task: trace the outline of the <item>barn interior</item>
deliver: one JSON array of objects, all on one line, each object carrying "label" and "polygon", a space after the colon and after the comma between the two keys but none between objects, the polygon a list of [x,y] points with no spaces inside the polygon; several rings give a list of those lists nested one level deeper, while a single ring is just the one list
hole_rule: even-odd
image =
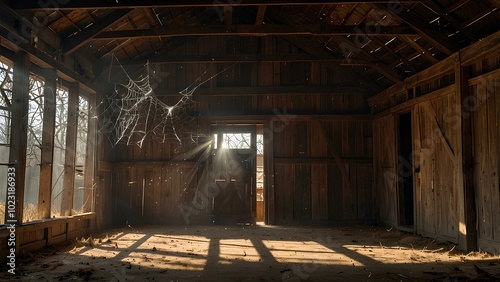
[{"label": "barn interior", "polygon": [[1,277],[25,281],[83,280],[252,281],[346,281],[452,281],[444,279],[499,279],[500,243],[500,1],[442,0],[289,1],[271,0],[70,1],[64,0],[17,1],[1,0],[0,8],[0,177],[0,242]]}]

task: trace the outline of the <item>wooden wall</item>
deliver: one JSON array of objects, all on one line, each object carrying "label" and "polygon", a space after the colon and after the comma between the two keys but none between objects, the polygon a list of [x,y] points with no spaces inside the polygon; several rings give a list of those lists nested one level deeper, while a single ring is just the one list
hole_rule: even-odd
[{"label": "wooden wall", "polygon": [[[267,221],[274,223],[317,221],[361,222],[373,220],[372,165],[372,128],[365,94],[353,87],[345,87],[343,74],[332,70],[319,63],[289,63],[255,62],[232,65],[184,64],[154,64],[157,71],[168,74],[156,84],[158,96],[167,103],[174,103],[180,96],[168,95],[186,87],[206,72],[211,76],[228,67],[215,78],[200,86],[193,97],[199,104],[199,112],[205,122],[201,123],[203,132],[207,133],[209,124],[240,123],[266,124],[273,120],[272,137],[266,135],[265,146],[272,146],[271,155],[266,156],[273,166],[274,174],[265,177],[274,180],[269,197],[274,215]],[[114,148],[113,190],[116,224],[124,224],[128,221],[143,222],[147,220],[153,222],[186,223],[181,208],[195,208],[190,215],[190,223],[209,223],[211,219],[209,206],[199,210],[192,203],[200,195],[196,192],[204,188],[205,164],[196,157],[188,157],[186,161],[178,157],[194,148],[181,146],[177,143],[161,143],[147,138],[142,147],[120,145]],[[270,52],[301,53],[297,48],[276,37],[250,38],[231,38],[205,37],[171,53],[186,56],[218,53],[221,49],[230,54],[233,49],[243,53]]]},{"label": "wooden wall", "polygon": [[459,197],[461,182],[461,168],[460,127],[452,126],[445,120],[445,112],[456,105],[456,96],[454,91],[447,95],[417,104],[413,110],[413,152],[415,205],[416,221],[416,229],[419,234],[442,237],[453,242],[458,242],[458,225],[460,221],[460,206]]},{"label": "wooden wall", "polygon": [[[400,154],[400,138],[399,119],[401,113],[411,112],[412,164],[411,172],[413,176],[414,222],[413,230],[422,235],[441,238],[458,244],[459,238],[460,209],[464,207],[459,196],[463,192],[461,180],[461,143],[460,124],[452,126],[447,119],[448,110],[457,107],[457,98],[454,81],[450,76],[453,72],[457,55],[432,67],[440,70],[439,75],[426,77],[424,72],[408,79],[409,89],[399,89],[395,86],[387,91],[374,97],[370,101],[375,117],[373,122],[374,138],[374,157],[375,191],[377,191],[377,216],[380,221],[391,226],[403,226],[400,214],[404,208],[400,203],[402,195],[404,171],[404,158],[408,157]],[[437,70],[428,70],[429,74],[435,74]],[[392,90],[394,95],[388,95]]]},{"label": "wooden wall", "polygon": [[[70,240],[79,239],[88,234],[95,229],[94,222],[95,218],[95,214],[88,214],[71,217],[37,222],[24,225],[16,226],[16,250],[18,255],[27,256],[29,252],[39,250],[45,247],[55,245]],[[4,247],[0,251],[1,258],[0,261],[5,261],[9,253],[9,249],[7,244],[11,230],[5,228],[0,231],[0,245]]]},{"label": "wooden wall", "polygon": [[500,189],[499,185],[500,175],[500,94],[500,57],[498,53],[491,53],[482,60],[476,61],[469,67],[470,77],[469,81],[472,107],[473,148],[474,152],[473,163],[473,174],[476,191],[476,200],[478,228],[478,245],[481,249],[500,254]]},{"label": "wooden wall", "polygon": [[396,85],[368,100],[374,114],[373,131],[375,190],[377,194],[376,213],[385,224],[400,227],[400,219],[399,190],[402,184],[400,180],[401,162],[399,152],[399,115],[410,110],[412,118],[412,166],[415,214],[414,231],[425,236],[438,237],[458,244],[461,249],[472,250],[478,248],[499,254],[500,197],[498,169],[500,157],[498,152],[499,142],[499,105],[500,57],[498,41],[499,32],[455,54],[426,70],[407,79],[402,84]]},{"label": "wooden wall", "polygon": [[397,225],[398,221],[397,215],[398,211],[397,201],[398,197],[397,190],[397,161],[396,122],[395,116],[390,115],[373,120],[373,157],[374,189],[376,204],[376,210],[375,214],[376,220],[381,222],[389,226],[393,226]]},{"label": "wooden wall", "polygon": [[276,222],[305,221],[311,220],[320,221],[327,221],[352,222],[373,220],[373,208],[371,151],[371,123],[367,120],[345,120],[323,121],[314,120],[291,122],[280,132],[274,133],[275,191]]}]

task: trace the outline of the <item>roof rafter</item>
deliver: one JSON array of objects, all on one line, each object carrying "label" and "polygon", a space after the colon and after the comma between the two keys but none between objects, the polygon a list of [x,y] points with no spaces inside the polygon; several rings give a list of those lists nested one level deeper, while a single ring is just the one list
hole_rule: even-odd
[{"label": "roof rafter", "polygon": [[75,35],[63,39],[61,43],[62,47],[62,52],[65,54],[69,54],[73,52],[78,49],[104,30],[108,28],[115,23],[119,21],[128,15],[133,9],[126,9],[124,10],[118,10],[112,12],[99,22],[97,22],[85,29]]},{"label": "roof rafter", "polygon": [[366,50],[355,45],[354,43],[347,39],[339,36],[341,44],[343,43],[346,49],[349,49],[356,53],[360,53],[361,54],[372,61],[371,67],[376,70],[387,78],[395,83],[401,82],[402,80],[399,74],[395,72],[392,68],[389,67],[384,64],[376,62],[375,56],[371,54]]},{"label": "roof rafter", "polygon": [[219,25],[203,26],[181,27],[166,27],[138,30],[122,30],[102,32],[94,37],[94,39],[102,40],[117,39],[139,38],[158,37],[191,36],[201,36],[212,35],[216,36],[235,35],[250,35],[255,36],[278,35],[303,35],[326,36],[343,36],[352,35],[375,36],[412,36],[417,35],[412,28],[405,26],[393,26],[377,27],[380,31],[379,33],[367,34],[362,33],[363,30],[373,30],[369,27],[361,26],[340,26],[313,24],[307,25],[294,25],[296,26],[267,24],[265,25],[234,25],[229,32],[226,26]]},{"label": "roof rafter", "polygon": [[453,16],[449,14],[439,5],[433,0],[428,0],[423,4],[426,6],[428,5],[430,9],[434,11],[438,15],[446,20],[458,30],[459,30],[467,36],[467,37],[473,41],[478,41],[479,39],[474,33],[467,29],[466,28],[462,28],[460,22],[453,17]]},{"label": "roof rafter", "polygon": [[[145,0],[141,1],[127,0],[98,0],[76,1],[64,1],[65,3],[58,2],[58,5],[42,5],[37,1],[17,1],[10,1],[9,5],[16,10],[58,10],[69,9],[120,9],[143,8],[165,8],[188,7],[202,6],[206,7],[229,6],[249,6],[272,5],[314,5],[337,4],[372,3],[383,3],[388,4],[394,2],[394,0],[366,0],[362,1],[356,0],[330,1],[324,0],[307,1],[301,0],[284,1],[286,0],[256,0],[234,1],[193,0],[172,0],[168,1],[156,0]],[[417,3],[422,2],[419,0],[399,0],[400,3]]]},{"label": "roof rafter", "polygon": [[162,55],[164,54],[153,57],[120,61],[120,65],[124,66],[143,65],[147,62],[151,64],[176,64],[180,63],[184,64],[197,63],[244,63],[267,62],[315,62],[334,63],[340,66],[366,66],[372,63],[364,60],[348,60],[344,58],[339,58],[331,56],[318,56],[306,54],[246,54],[224,55],[188,55],[184,56],[174,55]]},{"label": "roof rafter", "polygon": [[415,41],[409,38],[401,36],[400,39],[401,40],[408,44],[411,47],[417,51],[422,54],[422,56],[432,63],[433,64],[434,64],[440,61],[429,52]]},{"label": "roof rafter", "polygon": [[446,9],[446,13],[452,13],[454,11],[458,9],[469,2],[471,0],[461,0],[457,1],[449,7]]},{"label": "roof rafter", "polygon": [[490,7],[475,15],[475,16],[468,20],[462,23],[461,26],[462,28],[466,28],[471,25],[475,23],[483,18],[487,16],[498,9],[495,5],[492,4]]},{"label": "roof rafter", "polygon": [[[330,57],[333,55],[328,52],[322,49],[311,44],[310,40],[307,39],[302,36],[287,36],[282,38],[302,50],[309,54],[318,56],[323,57]],[[356,84],[364,84],[370,86],[370,89],[376,92],[376,89],[380,89],[381,87],[374,84],[370,82],[365,78],[360,76],[354,71],[348,68],[343,67],[338,64],[334,62],[325,62],[325,64],[334,70],[344,73],[350,76],[355,77]]]},{"label": "roof rafter", "polygon": [[267,5],[260,5],[258,8],[258,10],[256,16],[255,24],[257,25],[261,25],[263,22],[267,8]]},{"label": "roof rafter", "polygon": [[416,15],[409,11],[398,3],[392,3],[393,6],[398,5],[392,9],[391,9],[381,4],[375,4],[378,9],[384,10],[388,11],[408,24],[423,38],[446,55],[449,56],[460,49],[458,45],[444,34],[438,31],[430,24],[425,22]]},{"label": "roof rafter", "polygon": [[495,7],[500,8],[500,1],[498,0],[488,0],[489,2],[495,6]]}]

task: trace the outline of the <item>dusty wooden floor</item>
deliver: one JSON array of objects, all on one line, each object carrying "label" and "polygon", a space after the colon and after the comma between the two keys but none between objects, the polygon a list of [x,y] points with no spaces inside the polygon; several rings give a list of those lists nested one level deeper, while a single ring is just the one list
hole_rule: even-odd
[{"label": "dusty wooden floor", "polygon": [[[92,239],[74,241],[70,244],[28,255],[19,268],[17,276],[9,276],[4,270],[0,276],[0,280],[27,281],[217,281],[466,281],[473,278],[478,279],[500,274],[500,258],[481,253],[464,254],[454,250],[454,245],[391,230],[366,226],[309,228],[258,226],[239,226],[157,227],[134,227],[121,230],[113,230]],[[486,272],[479,276],[478,271]],[[445,280],[454,278],[458,280]]]}]

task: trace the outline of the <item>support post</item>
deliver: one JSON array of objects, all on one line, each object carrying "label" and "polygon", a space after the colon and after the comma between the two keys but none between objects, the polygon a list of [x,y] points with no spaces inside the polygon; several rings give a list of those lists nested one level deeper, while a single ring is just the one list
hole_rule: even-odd
[{"label": "support post", "polygon": [[[23,223],[24,194],[26,161],[28,122],[29,94],[29,88],[30,60],[29,55],[25,52],[21,51],[15,55],[13,71],[13,84],[12,103],[11,107],[12,113],[9,160],[8,179],[14,175],[15,186],[15,190],[14,194],[15,198],[15,213],[14,215],[6,210],[5,215],[5,223],[13,223],[16,219],[18,224]],[[7,186],[12,188],[10,180]],[[8,201],[6,207],[8,207]]]},{"label": "support post", "polygon": [[473,158],[472,113],[466,102],[470,96],[468,81],[469,75],[467,69],[461,66],[461,58],[460,53],[455,63],[455,73],[456,97],[460,112],[461,136],[461,160],[458,162],[461,167],[463,173],[459,183],[457,183],[459,199],[459,247],[468,252],[473,251],[477,249],[477,232],[476,225],[477,221],[476,217],[475,190],[473,176]]},{"label": "support post", "polygon": [[265,211],[265,224],[271,225],[275,224],[276,217],[275,214],[275,202],[274,161],[274,149],[273,151],[274,138],[273,133],[274,123],[272,119],[264,124],[264,130],[263,134],[264,142],[264,175],[265,179],[264,196],[266,206]]}]

